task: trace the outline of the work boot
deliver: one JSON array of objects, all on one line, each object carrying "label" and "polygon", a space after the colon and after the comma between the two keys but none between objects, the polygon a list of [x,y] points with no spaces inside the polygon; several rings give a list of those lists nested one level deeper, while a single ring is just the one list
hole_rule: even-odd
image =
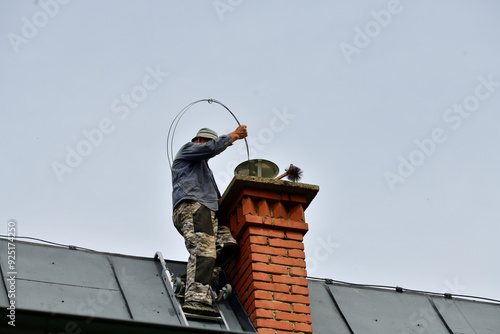
[{"label": "work boot", "polygon": [[204,304],[200,302],[185,302],[182,306],[183,311],[186,313],[201,315],[210,316],[215,317],[220,316],[220,313],[216,310],[211,307],[211,306]]}]

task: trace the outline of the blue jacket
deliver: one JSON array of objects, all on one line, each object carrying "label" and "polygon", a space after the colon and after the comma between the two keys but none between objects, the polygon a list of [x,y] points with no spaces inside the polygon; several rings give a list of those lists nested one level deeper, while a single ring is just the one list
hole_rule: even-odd
[{"label": "blue jacket", "polygon": [[206,160],[219,154],[225,150],[232,139],[230,135],[223,135],[206,143],[198,143],[190,142],[186,144],[180,149],[175,158],[172,167],[172,175],[173,193],[172,191],[173,208],[183,200],[192,200],[197,201],[214,211],[218,211],[218,201],[221,196],[212,173]]}]

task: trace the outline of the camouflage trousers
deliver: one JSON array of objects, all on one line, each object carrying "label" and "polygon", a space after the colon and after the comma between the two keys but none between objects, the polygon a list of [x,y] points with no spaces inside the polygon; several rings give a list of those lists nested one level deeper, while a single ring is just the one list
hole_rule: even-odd
[{"label": "camouflage trousers", "polygon": [[210,305],[212,304],[212,296],[210,290],[210,285],[213,281],[220,273],[222,269],[237,252],[237,242],[232,236],[230,230],[226,226],[218,225],[218,220],[214,211],[195,201],[187,201],[179,203],[173,213],[173,219],[174,225],[178,231],[184,238],[186,247],[190,255],[189,256],[187,267],[185,301],[200,302]]}]

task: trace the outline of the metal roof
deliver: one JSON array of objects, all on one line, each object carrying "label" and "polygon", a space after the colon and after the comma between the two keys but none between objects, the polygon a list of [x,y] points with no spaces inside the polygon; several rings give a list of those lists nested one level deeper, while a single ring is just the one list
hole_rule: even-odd
[{"label": "metal roof", "polygon": [[359,285],[334,283],[330,280],[319,280],[309,279],[309,284],[312,322],[314,333],[357,334],[408,334],[413,333],[454,334],[500,334],[500,304],[496,303],[477,301],[421,292],[411,292],[403,290],[376,288]]},{"label": "metal roof", "polygon": [[[160,261],[152,254],[151,258],[137,257],[82,250],[75,247],[61,247],[15,240],[15,274],[9,275],[8,240],[0,238],[0,265],[4,283],[0,290],[0,332],[5,333],[25,332],[36,333],[107,333],[111,332],[130,333],[232,333],[255,332],[254,327],[236,295],[218,304],[230,329],[225,331],[220,323],[203,319],[190,319],[187,327],[179,315],[178,307],[162,277],[163,269]],[[414,334],[418,333],[449,334],[500,334],[500,303],[451,298],[440,295],[342,283],[326,279],[309,279],[310,302],[313,330],[315,334]],[[16,327],[7,326],[9,300],[7,296],[12,290],[9,279],[11,275],[15,276]],[[186,263],[166,260],[166,265],[176,274],[185,272]]]},{"label": "metal roof", "polygon": [[[24,317],[18,314],[25,314],[39,320],[41,314],[48,314],[51,321],[60,325],[69,325],[59,319],[69,319],[74,315],[83,329],[106,323],[119,321],[130,324],[147,324],[156,328],[169,328],[170,332],[175,328],[189,327],[199,329],[214,330],[218,333],[223,332],[237,333],[255,331],[244,309],[235,294],[229,299],[218,303],[229,329],[227,332],[223,323],[204,319],[188,319],[188,327],[178,313],[179,305],[173,301],[162,276],[163,269],[159,260],[153,257],[145,258],[87,251],[27,242],[16,240],[11,248],[15,250],[15,274],[9,274],[8,249],[8,240],[0,238],[0,264],[4,284],[0,291],[0,308],[5,312],[9,304],[8,293],[15,290],[16,321],[22,321]],[[186,262],[166,261],[168,268],[176,274],[184,273],[186,269]],[[15,276],[15,285],[11,289],[9,277]],[[50,326],[47,318],[43,326]],[[0,326],[6,326],[6,321],[1,321]],[[69,324],[79,328],[77,324]]]}]

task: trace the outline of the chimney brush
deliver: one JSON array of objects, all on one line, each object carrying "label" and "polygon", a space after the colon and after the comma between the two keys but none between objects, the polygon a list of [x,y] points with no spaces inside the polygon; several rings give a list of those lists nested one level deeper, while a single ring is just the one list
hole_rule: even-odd
[{"label": "chimney brush", "polygon": [[289,178],[287,179],[293,182],[296,182],[300,180],[302,176],[302,171],[299,167],[295,166],[292,164],[291,163],[288,169],[285,169],[285,173],[276,177],[277,180],[279,180],[285,177]]}]

